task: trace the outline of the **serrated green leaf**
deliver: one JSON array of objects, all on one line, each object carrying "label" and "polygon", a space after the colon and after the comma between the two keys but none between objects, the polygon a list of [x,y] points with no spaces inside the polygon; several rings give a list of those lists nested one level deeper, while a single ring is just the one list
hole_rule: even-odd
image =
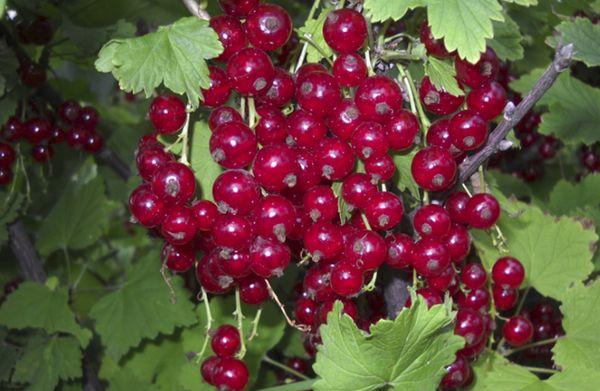
[{"label": "serrated green leaf", "polygon": [[[145,338],[154,338],[160,333],[172,333],[176,327],[192,325],[197,321],[193,309],[193,305],[188,299],[188,293],[184,290],[182,280],[178,278],[171,281],[175,290],[177,300],[175,304],[171,303],[169,290],[160,273],[160,260],[159,255],[153,252],[140,259],[138,264],[128,273],[128,279],[120,289],[105,296],[96,303],[90,312],[90,317],[95,320],[95,329],[100,336],[103,345],[107,351],[114,359],[118,359],[132,347],[137,346]],[[132,325],[143,325],[143,327],[132,327]]]},{"label": "serrated green leaf", "polygon": [[91,54],[96,53],[108,39],[115,38],[129,38],[134,36],[137,28],[131,23],[121,20],[114,24],[109,26],[96,28],[79,26],[75,24],[65,15],[63,15],[61,27],[71,43],[75,45],[80,52]]},{"label": "serrated green leaf", "polygon": [[[563,44],[570,43],[574,44],[574,50],[573,59],[584,62],[587,66],[591,67],[600,65],[600,25],[592,23],[591,19],[579,17],[572,20],[562,22],[556,29],[560,34],[560,40]],[[547,42],[554,48],[559,40],[554,36],[547,38]]]},{"label": "serrated green leaf", "polygon": [[493,22],[494,34],[493,38],[488,39],[487,43],[495,52],[500,59],[504,61],[508,60],[515,61],[524,58],[524,49],[522,45],[523,38],[520,32],[519,27],[516,22],[507,15],[504,15],[505,20],[504,22],[496,21]]},{"label": "serrated green leaf", "polygon": [[447,61],[429,56],[425,65],[425,72],[429,77],[433,85],[439,90],[443,90],[455,96],[460,96],[464,95],[464,91],[460,88],[456,79],[456,70],[453,62]]},{"label": "serrated green leaf", "polygon": [[518,5],[529,7],[530,6],[536,5],[538,4],[538,0],[503,0],[504,2],[517,4]]},{"label": "serrated green leaf", "polygon": [[81,179],[71,182],[39,228],[36,245],[41,254],[47,255],[56,250],[65,248],[76,249],[82,249],[94,243],[103,233],[109,222],[111,206],[105,194],[105,188],[102,178],[98,177],[81,186]]},{"label": "serrated green leaf", "polygon": [[[537,207],[514,200],[507,200],[503,203],[513,204],[505,206],[511,208],[518,208],[522,210],[518,217],[511,217],[503,214],[498,224],[506,239],[510,255],[520,260],[526,270],[526,277],[522,287],[531,286],[543,295],[555,298],[560,300],[570,285],[584,280],[594,268],[591,262],[594,248],[598,238],[592,227],[583,224],[575,219],[566,217],[558,218],[545,213]],[[472,234],[476,248],[487,269],[490,270],[494,263],[500,256],[499,251],[493,246],[488,234],[483,231],[473,230]],[[565,260],[568,260],[569,268],[565,268]]]},{"label": "serrated green leaf", "polygon": [[306,36],[312,40],[321,50],[316,49],[313,45],[308,44],[306,58],[308,62],[312,62],[316,63],[325,57],[321,52],[327,55],[327,59],[333,57],[333,51],[326,43],[323,34],[323,25],[327,16],[332,10],[329,8],[324,8],[316,19],[311,19],[306,21],[304,26],[299,29],[300,35],[302,36]]},{"label": "serrated green leaf", "polygon": [[29,383],[28,391],[43,391],[54,390],[60,380],[72,380],[82,377],[82,366],[81,364],[82,356],[78,341],[72,337],[57,337],[49,338],[41,336],[35,336],[29,340],[20,359],[16,364],[14,373],[12,379],[13,382],[22,383]]},{"label": "serrated green leaf", "polygon": [[336,302],[333,310],[328,316],[327,324],[320,327],[320,331],[323,342],[318,351],[316,361],[312,369],[321,377],[314,385],[315,391],[358,390],[375,390],[392,387],[395,389],[414,390],[436,389],[444,372],[444,366],[453,361],[455,352],[464,345],[463,338],[453,335],[452,328],[453,316],[444,305],[437,305],[428,310],[424,300],[420,296],[415,299],[412,306],[401,311],[394,321],[382,320],[371,327],[369,336],[365,335],[354,323],[350,317],[341,313],[342,307],[341,302]]},{"label": "serrated green leaf", "polygon": [[427,0],[365,0],[364,3],[364,8],[371,17],[371,22],[382,22],[391,19],[396,21],[400,19],[410,10],[419,7],[427,6]]},{"label": "serrated green leaf", "polygon": [[578,184],[573,184],[564,180],[559,181],[553,189],[549,197],[548,207],[553,214],[560,215],[574,215],[578,208],[593,207],[597,206],[600,202],[598,195],[600,192],[600,174],[585,176]]},{"label": "serrated green leaf", "polygon": [[408,192],[413,199],[419,200],[420,198],[419,188],[414,179],[411,172],[411,164],[416,152],[414,149],[404,154],[395,154],[392,156],[396,168],[396,172],[392,180],[401,191]]},{"label": "serrated green leaf", "polygon": [[198,106],[201,95],[200,88],[207,88],[211,85],[206,60],[216,57],[224,50],[215,31],[210,28],[207,21],[192,17],[187,17],[167,26],[162,26],[155,32],[140,37],[127,39],[114,39],[105,44],[100,51],[95,67],[102,72],[112,72],[113,76],[117,79],[122,90],[134,93],[144,92],[146,97],[150,97],[154,90],[162,83],[169,89],[176,93],[181,94],[185,93],[194,107]]},{"label": "serrated green leaf", "polygon": [[127,391],[136,390],[153,391],[159,389],[149,381],[140,380],[131,370],[125,369],[120,371],[110,378],[110,381],[107,390],[110,391]]},{"label": "serrated green leaf", "polygon": [[40,328],[50,334],[61,332],[74,335],[83,348],[87,345],[91,337],[91,332],[79,326],[75,320],[75,316],[68,304],[68,288],[59,287],[51,291],[46,285],[28,281],[19,285],[18,289],[9,296],[0,308],[0,324],[13,329]]},{"label": "serrated green leaf", "polygon": [[493,38],[493,29],[492,20],[503,21],[502,7],[497,0],[429,0],[427,8],[428,20],[434,38],[443,38],[445,46],[449,51],[457,50],[460,57],[474,63],[478,61],[482,52],[486,50],[486,38]]},{"label": "serrated green leaf", "polygon": [[212,159],[209,148],[209,144],[211,133],[207,123],[203,121],[199,121],[194,124],[190,152],[190,163],[191,167],[194,172],[200,188],[201,194],[203,199],[214,201],[212,190],[212,186],[216,179],[223,171],[222,167]]},{"label": "serrated green leaf", "polygon": [[310,380],[306,380],[292,383],[274,387],[264,388],[259,391],[307,391],[312,389],[314,384],[317,380],[311,379]]}]

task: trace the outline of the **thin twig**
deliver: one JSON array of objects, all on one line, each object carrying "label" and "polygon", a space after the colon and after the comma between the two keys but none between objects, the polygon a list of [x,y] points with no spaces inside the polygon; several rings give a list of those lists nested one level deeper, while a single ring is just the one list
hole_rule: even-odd
[{"label": "thin twig", "polygon": [[240,335],[240,340],[241,344],[240,349],[237,355],[236,354],[237,358],[242,359],[245,355],[247,350],[245,344],[243,326],[243,322],[244,316],[242,311],[240,293],[239,287],[236,287],[235,294],[236,309],[233,314],[236,319],[238,326],[238,331]]},{"label": "thin twig", "polygon": [[209,20],[210,16],[207,11],[202,8],[199,3],[194,0],[182,0],[183,3],[190,13],[195,16],[201,19],[205,20]]},{"label": "thin twig", "polygon": [[505,351],[503,354],[505,356],[511,355],[515,353],[535,347],[540,346],[551,344],[557,342],[562,337],[556,337],[548,339],[542,340],[527,344],[517,348]]},{"label": "thin twig", "polygon": [[264,362],[283,370],[289,373],[298,378],[305,380],[309,380],[310,378],[291,368],[279,362],[272,359],[268,356],[265,355],[262,359]]},{"label": "thin twig", "polygon": [[284,306],[275,292],[267,279],[265,279],[265,283],[266,283],[269,294],[278,306],[287,322],[291,326],[303,332],[307,332],[310,331],[310,326],[300,325],[290,318],[287,313]]}]

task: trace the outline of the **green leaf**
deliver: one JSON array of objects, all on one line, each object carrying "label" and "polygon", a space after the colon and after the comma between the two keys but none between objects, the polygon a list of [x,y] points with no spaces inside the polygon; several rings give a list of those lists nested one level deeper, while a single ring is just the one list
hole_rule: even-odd
[{"label": "green leaf", "polygon": [[391,19],[396,21],[400,19],[410,10],[418,7],[422,7],[427,5],[428,0],[392,0],[394,1],[386,0],[364,0],[364,8],[371,17],[371,22],[382,22]]},{"label": "green leaf", "polygon": [[47,255],[58,249],[82,249],[96,242],[100,237],[109,223],[111,206],[105,194],[105,188],[102,178],[97,177],[88,182],[87,178],[77,177],[66,189],[39,228],[36,245],[41,254]]},{"label": "green leaf", "polygon": [[425,65],[425,72],[429,77],[433,85],[439,90],[444,90],[455,96],[460,96],[464,95],[464,91],[460,88],[456,79],[456,71],[453,62],[447,61],[429,56]]},{"label": "green leaf", "polygon": [[560,215],[571,215],[576,214],[578,208],[593,207],[600,204],[600,199],[597,197],[600,192],[600,174],[592,174],[584,177],[579,183],[575,184],[562,180],[557,183],[550,194],[549,198],[548,207],[553,214]]},{"label": "green leaf", "polygon": [[79,51],[90,54],[97,53],[104,43],[111,38],[129,38],[134,36],[137,28],[131,23],[121,20],[114,24],[109,26],[96,28],[84,27],[76,25],[67,17],[63,15],[61,27],[71,43],[75,45]]},{"label": "green leaf", "polygon": [[508,60],[513,61],[521,59],[524,57],[524,49],[522,45],[523,38],[520,32],[519,27],[515,21],[505,14],[505,22],[495,21],[493,22],[494,32],[494,37],[488,40],[488,44],[495,52],[500,59],[505,61]]},{"label": "green leaf", "polygon": [[[563,44],[569,43],[573,43],[574,47],[574,52],[573,59],[584,62],[587,66],[591,67],[600,65],[600,25],[593,24],[591,19],[579,17],[572,20],[562,22],[556,29],[560,34],[560,39]],[[551,36],[546,41],[554,48],[558,42],[558,37]]]},{"label": "green leaf", "polygon": [[4,13],[6,5],[6,0],[0,0],[0,18],[4,16]]},{"label": "green leaf", "polygon": [[[537,207],[509,199],[502,202],[504,208],[516,208],[522,210],[518,217],[511,217],[503,214],[498,224],[507,241],[510,255],[520,260],[526,271],[526,276],[522,287],[531,286],[543,295],[561,300],[569,286],[583,280],[589,275],[593,268],[591,260],[598,237],[591,226],[583,224],[575,219],[566,217],[558,218],[545,213]],[[500,256],[499,252],[493,246],[489,236],[485,231],[472,231],[476,248],[488,271]],[[569,267],[565,267],[565,260],[568,260]]]},{"label": "green leaf", "polygon": [[[160,333],[171,333],[179,326],[188,326],[197,322],[193,310],[193,305],[188,299],[188,293],[183,287],[183,280],[176,278],[171,280],[176,294],[177,300],[174,305],[170,300],[169,289],[160,274],[160,259],[157,253],[150,253],[144,257],[129,271],[127,280],[120,289],[105,296],[96,303],[90,312],[90,317],[95,320],[95,328],[108,352],[113,358],[117,359],[127,352],[130,348],[136,346],[145,338],[154,338]],[[132,327],[132,325],[142,325],[142,327]]]},{"label": "green leaf", "polygon": [[333,182],[332,187],[333,191],[338,200],[338,211],[340,219],[341,224],[344,224],[351,219],[352,215],[348,204],[346,203],[341,194],[342,182]]},{"label": "green leaf", "polygon": [[211,133],[207,123],[203,121],[195,122],[193,130],[190,151],[190,163],[200,187],[202,198],[213,201],[212,186],[216,179],[223,171],[220,165],[213,160],[210,153],[209,144]]},{"label": "green leaf", "polygon": [[283,385],[274,387],[264,388],[259,391],[304,391],[311,390],[316,380],[310,379],[311,380],[306,380]]},{"label": "green leaf", "polygon": [[31,383],[27,390],[32,391],[42,391],[53,390],[58,384],[59,380],[70,380],[82,377],[82,368],[81,364],[82,356],[78,341],[72,337],[57,337],[49,338],[41,336],[35,336],[29,340],[20,359],[17,363],[15,369],[12,379],[13,382],[22,383]]},{"label": "green leaf", "polygon": [[[11,90],[17,83],[18,79],[15,77],[19,64],[15,54],[13,50],[9,48],[4,39],[0,40],[0,96],[4,95],[7,90]],[[4,6],[0,0],[0,12],[3,10]]]},{"label": "green leaf", "polygon": [[3,326],[0,330],[0,357],[2,357],[2,360],[0,360],[0,382],[9,382],[14,367],[16,363],[20,356],[20,348],[6,341],[6,337],[8,333],[6,329]]},{"label": "green leaf", "polygon": [[449,51],[457,50],[460,57],[474,63],[478,61],[481,53],[486,50],[486,38],[493,38],[493,28],[492,21],[503,21],[502,7],[497,0],[429,0],[427,9],[428,15],[428,21],[434,38],[443,38],[445,46]]},{"label": "green leaf", "polygon": [[20,210],[23,203],[24,198],[23,194],[15,192],[12,194],[9,192],[0,193],[0,199],[2,199],[3,206],[0,210],[0,246],[8,240],[9,236],[7,228],[7,225],[13,222],[19,215]]},{"label": "green leaf", "polygon": [[114,39],[105,44],[100,51],[95,67],[102,72],[111,72],[118,81],[121,89],[133,93],[144,92],[146,97],[150,97],[155,89],[163,82],[167,88],[178,94],[185,93],[194,107],[198,106],[201,95],[200,88],[208,88],[210,84],[209,71],[205,60],[217,57],[223,50],[217,35],[208,25],[208,21],[203,20],[193,17],[187,17],[167,26],[162,26],[155,32],[140,37],[127,39]]},{"label": "green leaf", "polygon": [[538,0],[502,0],[508,3],[512,3],[523,6],[530,7],[528,6],[533,6],[538,4]]},{"label": "green leaf", "polygon": [[429,310],[421,296],[413,299],[413,306],[402,310],[394,321],[382,320],[371,327],[369,336],[365,335],[354,323],[350,317],[341,313],[342,306],[340,302],[336,302],[333,310],[328,316],[327,324],[319,328],[324,343],[319,349],[313,369],[321,377],[314,385],[315,391],[356,390],[375,390],[393,387],[395,389],[415,390],[436,389],[444,372],[444,366],[453,361],[455,352],[464,345],[463,338],[453,335],[452,328],[453,316],[444,305],[436,305]]},{"label": "green leaf", "polygon": [[[18,87],[0,97],[0,123],[4,124],[10,116],[14,115],[18,105],[21,98],[21,94]],[[9,81],[6,82],[9,83]]]},{"label": "green leaf", "polygon": [[397,187],[404,192],[408,192],[413,199],[419,200],[420,198],[419,188],[414,179],[411,172],[411,163],[416,152],[413,148],[410,152],[402,154],[396,154],[392,155],[397,171],[394,175],[393,180]]},{"label": "green leaf", "polygon": [[90,331],[79,326],[76,321],[75,317],[68,304],[69,297],[67,288],[59,287],[53,290],[49,289],[46,285],[27,281],[19,285],[18,289],[11,294],[0,308],[0,324],[13,329],[40,328],[51,334],[60,332],[71,334],[76,337],[83,348],[87,345],[92,335]]},{"label": "green leaf", "polygon": [[325,57],[321,53],[321,51],[330,59],[333,55],[333,50],[326,44],[323,34],[323,25],[328,15],[332,10],[329,8],[324,8],[316,19],[311,19],[306,21],[304,26],[299,29],[300,36],[306,36],[312,40],[321,50],[320,51],[310,44],[307,47],[307,53],[306,57],[307,61],[316,63]]}]

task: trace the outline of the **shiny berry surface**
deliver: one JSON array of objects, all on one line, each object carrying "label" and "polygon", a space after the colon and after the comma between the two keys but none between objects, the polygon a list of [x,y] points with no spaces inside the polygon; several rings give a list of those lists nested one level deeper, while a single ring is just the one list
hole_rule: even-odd
[{"label": "shiny berry surface", "polygon": [[348,54],[343,54],[336,58],[332,67],[332,72],[339,85],[343,87],[355,87],[359,85],[366,79],[368,70],[364,60],[362,57],[355,53],[346,53]]},{"label": "shiny berry surface", "polygon": [[234,17],[227,15],[217,15],[210,18],[210,25],[216,32],[222,45],[224,50],[215,60],[225,62],[234,54],[247,46],[247,38],[243,28],[239,20]]},{"label": "shiny berry surface", "polygon": [[248,166],[253,160],[256,154],[257,148],[257,143],[256,138],[252,130],[242,122],[229,122],[218,127],[212,134],[209,143],[210,152],[213,160],[223,167],[229,169],[242,168]]},{"label": "shiny berry surface", "polygon": [[200,200],[193,203],[191,207],[192,213],[194,219],[195,225],[198,230],[205,231],[210,231],[211,228],[219,212],[217,206],[212,202],[208,200]]},{"label": "shiny berry surface", "polygon": [[236,122],[244,122],[239,112],[235,109],[229,106],[221,106],[211,111],[208,120],[209,128],[214,132],[219,126],[227,123]]},{"label": "shiny berry surface", "polygon": [[499,82],[491,81],[484,83],[470,92],[467,97],[467,104],[470,109],[478,113],[486,120],[492,120],[502,113],[507,101],[506,91]]},{"label": "shiny berry surface", "polygon": [[414,242],[410,236],[400,233],[393,233],[386,236],[385,240],[387,247],[387,254],[385,262],[390,267],[401,269],[406,268],[412,264],[412,251],[414,244]]},{"label": "shiny berry surface", "polygon": [[502,311],[507,311],[512,310],[516,306],[519,296],[518,289],[508,288],[506,289],[496,285],[492,285],[492,293],[494,305],[497,310]]},{"label": "shiny berry surface", "polygon": [[468,229],[460,224],[453,222],[448,232],[444,238],[444,242],[452,260],[455,263],[460,263],[466,258],[469,253],[471,245],[471,240]]},{"label": "shiny berry surface", "polygon": [[328,14],[323,27],[323,35],[327,44],[334,50],[341,53],[351,53],[356,51],[362,47],[367,37],[367,26],[364,17],[357,11],[349,9],[339,9]]},{"label": "shiny berry surface", "polygon": [[211,340],[211,348],[216,355],[220,357],[231,357],[239,350],[241,343],[240,335],[238,329],[234,326],[225,324],[220,326],[214,333]]},{"label": "shiny berry surface", "polygon": [[415,243],[412,249],[412,265],[419,274],[425,277],[434,277],[440,274],[450,265],[451,261],[450,256],[446,247],[440,239],[431,237],[425,237]]},{"label": "shiny berry surface", "polygon": [[442,58],[450,56],[450,54],[445,47],[442,39],[436,39],[431,32],[430,26],[428,25],[427,21],[424,21],[421,26],[420,31],[420,37],[421,41],[425,46],[429,54],[438,57]]},{"label": "shiny berry surface", "polygon": [[396,195],[390,192],[380,192],[375,194],[374,194],[364,211],[368,221],[372,228],[378,230],[388,230],[393,228],[401,221],[404,211],[402,200]]},{"label": "shiny berry surface", "polygon": [[368,119],[383,123],[388,120],[393,115],[401,110],[403,100],[401,90],[398,84],[393,80],[385,76],[373,76],[366,79],[358,88],[356,92],[355,99],[356,104],[363,116]]},{"label": "shiny berry surface", "polygon": [[161,225],[161,235],[170,243],[176,245],[183,245],[189,243],[194,237],[196,233],[196,226],[192,211],[189,207],[177,205],[168,209],[166,212]]},{"label": "shiny berry surface", "polygon": [[[372,196],[377,193],[377,188],[371,181],[368,175],[361,173],[355,173],[348,176],[342,183],[341,194],[345,202],[354,207],[361,208],[365,208],[368,204]],[[337,205],[336,207],[336,213],[337,211]]]},{"label": "shiny berry surface", "polygon": [[259,0],[218,0],[220,6],[226,14],[242,19],[246,17],[255,9],[256,9],[259,3]]},{"label": "shiny berry surface", "polygon": [[342,97],[339,85],[335,78],[330,74],[323,72],[312,72],[303,77],[298,83],[296,87],[296,99],[301,108],[321,118],[330,111],[329,110],[340,102]]},{"label": "shiny berry surface", "polygon": [[293,143],[300,147],[314,147],[324,138],[327,133],[327,126],[322,120],[308,111],[301,110],[297,110],[288,116],[286,121],[288,133]]},{"label": "shiny berry surface", "polygon": [[292,21],[286,10],[279,6],[274,4],[262,4],[253,10],[249,15],[246,21],[245,27],[249,42],[255,47],[267,51],[272,51],[278,49],[284,45],[292,34]]},{"label": "shiny berry surface", "polygon": [[457,356],[455,361],[449,365],[445,367],[446,373],[442,379],[440,385],[442,389],[447,390],[453,390],[461,387],[465,385],[469,379],[471,375],[471,370],[469,362],[465,358],[461,356]]},{"label": "shiny berry surface", "polygon": [[376,270],[386,259],[387,247],[385,241],[381,236],[373,231],[366,230],[362,230],[355,233],[345,244],[344,259],[350,262],[362,271]]},{"label": "shiny berry surface", "polygon": [[430,146],[419,151],[414,157],[411,166],[411,172],[416,183],[422,188],[429,191],[439,191],[447,188],[453,184],[456,176],[457,166],[452,156],[448,151],[438,147]]},{"label": "shiny berry surface", "polygon": [[331,287],[334,292],[339,295],[348,297],[356,295],[361,291],[363,280],[363,274],[362,270],[358,268],[352,262],[346,261],[339,262],[334,265],[331,272]]},{"label": "shiny berry surface", "polygon": [[253,210],[258,203],[260,196],[260,188],[254,177],[245,170],[228,170],[218,176],[213,185],[213,197],[218,208],[223,213],[229,213],[239,215],[246,215]]},{"label": "shiny berry surface", "polygon": [[303,206],[304,210],[314,222],[323,220],[330,221],[334,219],[338,214],[338,200],[330,186],[321,185],[319,186],[315,186],[304,193],[303,202]]},{"label": "shiny berry surface", "polygon": [[469,225],[475,228],[483,229],[487,229],[493,226],[497,221],[500,215],[500,206],[497,200],[490,194],[484,193],[480,193],[472,196],[467,203],[465,211]]},{"label": "shiny berry surface", "polygon": [[488,134],[487,123],[484,118],[474,111],[469,110],[465,110],[454,115],[451,119],[449,125],[449,133],[452,144],[463,151],[470,151],[475,150],[482,146],[485,142]]},{"label": "shiny berry surface", "polygon": [[34,145],[31,150],[31,154],[34,160],[39,163],[43,163],[48,162],[54,153],[53,147],[50,145],[45,145],[42,144],[38,145]]},{"label": "shiny berry surface", "polygon": [[363,122],[360,111],[353,100],[348,99],[344,99],[330,111],[328,118],[328,124],[333,134],[344,141],[349,140],[357,126]]},{"label": "shiny berry surface", "polygon": [[193,246],[189,245],[180,246],[176,246],[169,243],[165,242],[161,254],[161,262],[165,265],[172,271],[180,273],[186,272],[193,266],[195,259],[195,252]]},{"label": "shiny berry surface", "polygon": [[217,364],[214,369],[213,382],[214,386],[219,390],[236,391],[243,391],[247,384],[249,379],[249,373],[245,363],[243,361],[233,358],[228,357],[226,358],[222,358]]},{"label": "shiny berry surface", "polygon": [[236,250],[246,250],[250,245],[254,234],[252,224],[244,217],[233,215],[219,215],[216,219],[211,231],[213,237],[216,244],[219,246]]},{"label": "shiny berry surface", "polygon": [[150,228],[160,225],[164,217],[165,210],[165,205],[162,199],[152,192],[149,185],[142,185],[135,189],[130,196],[129,201],[129,209],[133,218],[143,225]]},{"label": "shiny berry surface", "polygon": [[178,97],[171,95],[162,95],[155,98],[152,102],[149,112],[149,118],[157,132],[161,134],[170,134],[178,131],[183,126],[186,117],[185,106],[183,102]]},{"label": "shiny berry surface", "polygon": [[192,199],[196,189],[196,182],[193,171],[184,164],[176,162],[168,162],[158,169],[154,175],[151,182],[152,190],[159,197],[169,204],[179,204],[184,203]]},{"label": "shiny berry surface", "polygon": [[296,223],[296,212],[293,204],[287,199],[281,196],[272,194],[264,197],[258,203],[255,213],[257,220],[255,224],[257,234],[261,236],[282,242],[286,240],[287,235],[293,231]]},{"label": "shiny berry surface", "polygon": [[367,121],[358,126],[350,139],[350,143],[355,153],[360,159],[365,160],[381,156],[387,153],[388,149],[388,144],[383,127],[378,122]]},{"label": "shiny berry surface", "polygon": [[285,189],[296,185],[298,177],[297,173],[299,169],[296,163],[296,157],[293,149],[285,145],[278,144],[266,146],[258,151],[252,169],[257,182],[264,188],[269,191],[281,191]]},{"label": "shiny berry surface", "polygon": [[519,260],[515,258],[506,256],[499,259],[495,262],[492,268],[492,281],[497,285],[505,289],[509,288],[518,289],[523,282],[525,277],[525,269]]},{"label": "shiny berry surface", "polygon": [[514,347],[518,347],[523,345],[529,342],[533,335],[534,330],[531,321],[526,318],[522,316],[513,316],[505,323],[502,329],[502,333],[505,339],[508,344]]},{"label": "shiny berry surface", "polygon": [[461,82],[472,88],[476,88],[485,82],[487,82],[495,78],[499,71],[499,60],[493,49],[488,47],[486,51],[481,56],[479,60],[474,64],[469,63],[469,62],[456,57],[455,66],[457,74],[457,79]]},{"label": "shiny berry surface", "polygon": [[427,111],[437,115],[445,115],[453,113],[461,106],[464,101],[464,97],[460,96],[455,96],[445,91],[441,91],[435,88],[428,76],[423,78],[419,91],[419,95],[420,99]]},{"label": "shiny berry surface", "polygon": [[16,159],[16,155],[14,150],[12,146],[8,143],[0,142],[0,166],[3,167],[9,167],[14,163]]},{"label": "shiny berry surface", "polygon": [[209,66],[209,70],[210,84],[209,88],[201,90],[202,95],[202,99],[201,101],[204,106],[215,107],[225,104],[229,98],[231,91],[230,83],[226,74],[222,69],[215,66]]},{"label": "shiny berry surface", "polygon": [[227,75],[230,80],[233,89],[243,96],[253,96],[260,95],[269,89],[276,72],[269,57],[264,51],[254,48],[244,48],[233,55],[229,60],[227,64],[226,71]]},{"label": "shiny berry surface", "polygon": [[396,171],[396,166],[394,160],[389,154],[385,154],[380,156],[368,159],[365,163],[365,172],[370,176],[372,183],[378,183],[385,182],[391,179]]},{"label": "shiny berry surface", "polygon": [[323,139],[315,148],[314,152],[316,160],[316,168],[323,178],[334,181],[342,180],[352,172],[355,166],[356,160],[351,148],[347,143],[335,137]]},{"label": "shiny berry surface", "polygon": [[252,305],[258,305],[262,303],[268,299],[269,293],[264,279],[260,277],[255,276],[251,276],[239,281],[240,295],[242,302]]},{"label": "shiny berry surface", "polygon": [[419,131],[419,124],[415,115],[411,112],[407,110],[401,110],[390,118],[390,120],[385,124],[384,128],[389,148],[394,150],[401,151],[410,148],[414,144]]},{"label": "shiny berry surface", "polygon": [[339,227],[329,222],[322,221],[314,224],[308,229],[304,235],[304,244],[308,252],[312,254],[313,260],[328,260],[333,259],[342,253],[343,249],[343,240],[341,231]]},{"label": "shiny berry surface", "polygon": [[290,262],[291,256],[290,250],[288,246],[276,240],[266,239],[259,236],[250,247],[251,269],[256,275],[266,278],[274,276],[279,277],[283,275],[284,270]]},{"label": "shiny berry surface", "polygon": [[44,140],[49,139],[51,134],[51,126],[50,122],[44,119],[38,118],[27,120],[23,125],[23,137],[28,141],[33,144],[37,144]]},{"label": "shiny berry surface", "polygon": [[430,204],[424,206],[417,210],[414,216],[413,224],[416,231],[423,236],[441,237],[447,234],[450,230],[451,224],[451,220],[449,215],[443,207],[434,204]]},{"label": "shiny berry surface", "polygon": [[271,85],[268,89],[258,96],[258,101],[266,106],[281,107],[290,102],[294,95],[295,91],[295,85],[292,76],[284,69],[276,67],[274,76]]},{"label": "shiny berry surface", "polygon": [[448,212],[452,220],[455,222],[466,224],[468,223],[466,209],[467,204],[470,198],[468,194],[464,192],[455,192],[448,196],[445,202],[444,207]]},{"label": "shiny berry surface", "polygon": [[476,289],[484,287],[486,283],[487,279],[487,274],[483,266],[479,263],[469,263],[462,268],[461,273],[461,282],[469,289]]},{"label": "shiny berry surface", "polygon": [[80,126],[88,130],[94,130],[99,121],[99,113],[92,107],[84,107],[79,110],[78,117],[76,121],[76,125]]},{"label": "shiny berry surface", "polygon": [[470,309],[460,309],[456,316],[454,333],[465,338],[465,347],[471,347],[479,343],[483,338],[485,331],[484,322],[482,316],[475,311]]}]

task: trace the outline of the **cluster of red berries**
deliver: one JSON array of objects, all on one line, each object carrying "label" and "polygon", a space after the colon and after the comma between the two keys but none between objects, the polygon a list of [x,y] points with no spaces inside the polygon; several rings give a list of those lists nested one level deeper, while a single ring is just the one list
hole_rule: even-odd
[{"label": "cluster of red berries", "polygon": [[[524,309],[520,315],[524,318],[529,320],[533,328],[533,335],[531,341],[534,342],[546,341],[557,338],[565,334],[562,324],[562,315],[554,303],[547,301],[543,301],[530,308]],[[531,347],[522,353],[527,358],[532,358],[551,362],[552,356],[551,350],[555,343],[551,342],[546,344]]]},{"label": "cluster of red berries", "polygon": [[204,380],[209,384],[213,385],[220,390],[243,390],[248,382],[249,374],[246,366],[244,362],[234,357],[239,352],[241,345],[241,337],[237,328],[231,325],[226,324],[219,327],[212,336],[211,345],[212,349],[215,355],[207,358],[201,365],[201,374]]},{"label": "cluster of red berries", "polygon": [[[75,101],[65,101],[59,107],[55,116],[49,114],[45,116],[36,116],[23,122],[16,116],[11,116],[3,127],[1,135],[4,141],[0,141],[0,185],[5,185],[11,183],[13,177],[12,166],[16,160],[17,154],[12,144],[18,143],[22,141],[31,144],[31,154],[34,160],[40,163],[45,163],[54,155],[53,145],[64,142],[74,149],[81,149],[91,153],[99,152],[103,145],[103,137],[95,130],[99,120],[99,115],[93,107],[82,107]],[[63,127],[68,127],[69,131],[64,131]]]},{"label": "cluster of red berries", "polygon": [[[22,20],[17,23],[16,29],[19,40],[22,44],[29,45],[46,45],[50,43],[54,34],[54,28],[48,19],[42,16],[39,16],[31,20]],[[20,65],[18,70],[21,81],[25,86],[34,88],[39,86],[46,81],[46,70],[42,64],[35,62],[24,56],[20,52],[16,54]]]}]

